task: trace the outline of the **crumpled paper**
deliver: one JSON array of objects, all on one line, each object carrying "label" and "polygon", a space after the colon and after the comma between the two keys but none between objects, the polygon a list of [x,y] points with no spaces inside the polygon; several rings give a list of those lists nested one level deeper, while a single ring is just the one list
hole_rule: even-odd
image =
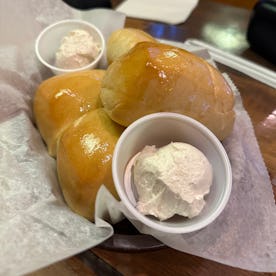
[{"label": "crumpled paper", "polygon": [[[229,137],[223,141],[223,145],[228,155],[231,164],[233,177],[232,192],[228,203],[220,216],[212,223],[208,226],[196,232],[187,234],[169,234],[152,229],[138,221],[132,215],[121,202],[110,201],[110,197],[106,202],[106,208],[110,209],[109,204],[121,211],[141,233],[148,234],[153,236],[168,246],[183,252],[198,256],[225,264],[231,266],[253,271],[264,272],[276,272],[276,207],[270,179],[259,149],[250,118],[243,106],[241,97],[238,90],[227,74],[223,75],[228,82],[235,94],[235,108],[236,118],[233,131]],[[171,44],[191,51],[204,58],[215,65],[207,51],[201,48],[177,42],[171,42],[164,40],[162,42]],[[103,189],[98,193],[106,193],[107,191]]]},{"label": "crumpled paper", "polygon": [[[32,99],[37,86],[45,79],[52,76],[51,72],[41,65],[36,58],[34,48],[35,40],[41,30],[47,26],[59,20],[70,18],[82,18],[82,14],[71,8],[61,1],[51,0],[31,0],[27,2],[19,0],[13,1],[0,1],[0,61],[0,154],[1,158],[0,167],[0,275],[19,275],[27,273],[76,254],[99,244],[113,235],[113,227],[98,217],[94,224],[72,212],[64,202],[57,180],[55,160],[49,156],[40,135],[34,126],[32,114]],[[123,27],[125,15],[109,10],[92,10],[84,13],[86,19],[103,30],[106,37],[115,29]],[[111,25],[106,23],[114,19],[115,23]]]},{"label": "crumpled paper", "polygon": [[[28,5],[23,1],[16,0],[12,1],[0,1],[0,19],[6,24],[0,24],[0,158],[0,275],[14,275],[27,273],[65,258],[99,244],[113,234],[112,226],[104,220],[108,218],[112,223],[122,218],[123,213],[143,233],[151,234],[173,248],[185,252],[233,266],[256,271],[276,271],[276,219],[275,205],[268,175],[260,153],[249,117],[243,107],[238,91],[236,89],[236,106],[237,118],[233,133],[224,143],[232,165],[233,173],[233,190],[228,204],[222,214],[209,226],[195,233],[182,235],[167,235],[153,231],[132,219],[122,204],[114,199],[103,186],[99,191],[96,202],[96,223],[93,224],[70,211],[63,201],[57,180],[55,160],[49,157],[39,134],[33,125],[31,103],[34,91],[42,80],[53,74],[39,64],[34,53],[34,39],[43,28],[58,20],[83,15],[58,0],[29,0]],[[107,22],[102,22],[100,27],[107,33],[123,24],[124,15],[108,11],[108,17],[102,10],[101,19],[105,16],[112,22],[109,30]],[[189,48],[198,54],[208,58],[205,50]],[[85,19],[89,21],[96,18],[90,13],[85,13]],[[180,47],[184,46],[180,43],[176,43]],[[114,20],[110,19],[114,15]]]}]

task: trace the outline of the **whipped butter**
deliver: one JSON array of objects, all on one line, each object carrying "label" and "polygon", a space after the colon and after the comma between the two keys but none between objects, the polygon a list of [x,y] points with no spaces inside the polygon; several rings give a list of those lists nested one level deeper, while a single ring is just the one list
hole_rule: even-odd
[{"label": "whipped butter", "polygon": [[99,46],[91,35],[86,30],[80,29],[76,29],[71,31],[62,39],[61,44],[56,54],[56,66],[65,69],[71,69],[80,68],[85,66],[92,62],[98,55],[100,51],[100,47]]},{"label": "whipped butter", "polygon": [[213,178],[212,167],[209,161],[201,151],[189,144],[177,142],[166,145],[158,149],[154,146],[146,146],[141,152],[135,160],[133,170],[133,181],[137,191],[138,197],[137,208],[143,215],[152,215],[162,220],[168,219],[176,214],[190,218],[198,215],[202,210],[205,204],[204,196],[209,193]]}]

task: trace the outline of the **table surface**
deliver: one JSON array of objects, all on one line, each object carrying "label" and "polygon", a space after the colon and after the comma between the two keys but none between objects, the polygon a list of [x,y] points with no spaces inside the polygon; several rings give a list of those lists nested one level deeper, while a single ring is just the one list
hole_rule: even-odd
[{"label": "table surface", "polygon": [[[95,248],[85,253],[62,261],[33,273],[28,276],[57,275],[226,275],[271,275],[276,276],[276,273],[256,273],[231,267],[184,253],[168,248],[147,252],[126,253],[111,251],[99,248]],[[182,42],[190,38],[200,39],[226,51],[246,58],[270,69],[276,71],[276,66],[252,51],[246,40],[246,32],[251,12],[245,9],[205,0],[201,0],[196,8],[185,23],[178,25],[170,25],[149,21],[127,18],[125,26],[139,28],[158,38],[173,40]],[[251,118],[259,145],[272,182],[275,196],[276,193],[276,90],[239,72],[219,64],[220,69],[228,73],[240,91],[244,105]],[[112,1],[115,5],[120,1]]]}]

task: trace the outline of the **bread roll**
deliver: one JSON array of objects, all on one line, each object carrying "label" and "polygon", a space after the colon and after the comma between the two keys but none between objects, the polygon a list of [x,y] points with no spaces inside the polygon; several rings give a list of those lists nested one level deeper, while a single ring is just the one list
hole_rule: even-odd
[{"label": "bread roll", "polygon": [[56,143],[61,133],[75,120],[90,110],[98,108],[102,106],[99,97],[101,82],[105,72],[104,70],[91,70],[89,71],[85,71],[61,75],[53,77],[43,82],[38,88],[35,95],[33,104],[34,114],[37,126],[43,138],[47,145],[49,154],[55,157],[56,155]]},{"label": "bread roll", "polygon": [[127,126],[137,119],[147,114],[158,112],[171,112],[180,113],[191,117],[199,121],[209,128],[221,140],[230,134],[232,129],[235,115],[233,110],[234,102],[234,95],[230,88],[219,71],[204,60],[184,50],[160,43],[144,42],[139,43],[125,55],[115,61],[110,65],[102,82],[101,99],[105,110],[112,119],[123,126]]},{"label": "bread roll", "polygon": [[118,198],[113,182],[111,169],[113,152],[116,142],[123,130],[124,129],[110,119],[103,109],[97,109],[87,113],[78,119],[67,128],[62,135],[58,143],[57,152],[57,168],[60,185],[65,199],[67,203],[72,210],[80,215],[92,220],[94,219],[94,207],[97,191],[103,183],[113,195]]},{"label": "bread roll", "polygon": [[109,64],[122,55],[126,53],[134,46],[139,42],[146,41],[150,41],[155,42],[156,40],[150,35],[141,30],[132,28],[124,28],[116,31],[112,33],[108,40],[107,45],[107,60]]}]

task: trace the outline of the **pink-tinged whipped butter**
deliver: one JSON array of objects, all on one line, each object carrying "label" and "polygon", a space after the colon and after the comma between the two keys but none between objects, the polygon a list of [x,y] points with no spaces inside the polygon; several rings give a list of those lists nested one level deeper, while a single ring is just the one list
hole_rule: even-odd
[{"label": "pink-tinged whipped butter", "polygon": [[204,196],[209,193],[213,178],[212,167],[209,161],[201,151],[189,144],[177,142],[166,145],[158,149],[154,146],[146,146],[137,157],[134,162],[133,175],[134,184],[137,190],[138,197],[137,208],[143,215],[152,215],[162,220],[168,219],[176,214],[190,218],[198,215],[202,210],[205,204]]},{"label": "pink-tinged whipped butter", "polygon": [[98,55],[101,49],[92,36],[86,30],[80,29],[76,29],[69,32],[68,35],[64,36],[61,42],[61,44],[56,54],[56,66],[65,69],[71,69],[80,68],[85,66],[92,62]]}]

